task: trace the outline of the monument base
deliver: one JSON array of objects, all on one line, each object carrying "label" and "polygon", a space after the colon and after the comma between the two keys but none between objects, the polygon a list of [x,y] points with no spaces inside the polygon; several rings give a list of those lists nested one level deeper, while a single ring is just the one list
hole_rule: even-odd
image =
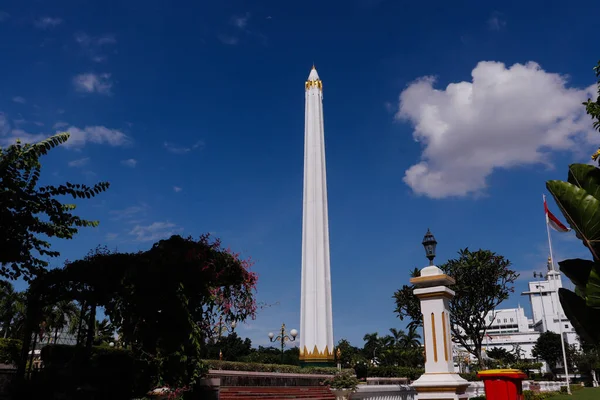
[{"label": "monument base", "polygon": [[466,391],[470,383],[455,373],[425,373],[411,385],[417,392],[417,400],[465,400],[469,397]]}]

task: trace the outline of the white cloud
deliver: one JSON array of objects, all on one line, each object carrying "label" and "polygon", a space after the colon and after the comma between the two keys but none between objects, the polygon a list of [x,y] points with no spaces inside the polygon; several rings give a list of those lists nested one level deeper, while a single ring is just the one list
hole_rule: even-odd
[{"label": "white cloud", "polygon": [[119,130],[107,128],[103,126],[88,126],[82,129],[72,126],[65,130],[70,133],[70,139],[63,145],[68,148],[82,148],[86,143],[105,144],[115,147],[128,145],[131,141],[129,137]]},{"label": "white cloud", "polygon": [[135,236],[135,240],[140,242],[151,241],[158,241],[156,240],[167,238],[173,235],[182,230],[182,228],[178,227],[174,224],[169,222],[155,222],[151,224],[144,226],[140,225],[136,225],[128,234]]},{"label": "white cloud", "polygon": [[491,30],[498,31],[506,27],[506,22],[502,17],[502,13],[497,12],[493,12],[491,17],[487,20],[488,28]]},{"label": "white cloud", "polygon": [[229,45],[237,45],[239,42],[239,38],[235,36],[228,35],[224,35],[220,34],[222,35],[218,35],[218,39],[224,44]]},{"label": "white cloud", "polygon": [[594,85],[584,89],[567,88],[565,77],[544,71],[537,63],[516,64],[507,69],[501,62],[479,62],[472,72],[472,82],[451,83],[443,90],[434,89],[435,78],[423,77],[410,84],[400,95],[399,110],[395,118],[409,122],[414,126],[413,138],[425,146],[420,161],[405,172],[404,182],[410,186],[415,193],[433,198],[441,198],[454,196],[479,195],[486,187],[486,179],[497,167],[505,169],[534,164],[549,164],[549,150],[577,150],[577,143],[596,140],[590,121],[584,114],[583,101],[596,94]]},{"label": "white cloud", "polygon": [[174,185],[173,189],[176,193],[177,191],[177,193],[182,191],[183,189],[181,187],[175,186]]},{"label": "white cloud", "polygon": [[240,29],[244,29],[247,25],[250,18],[250,14],[246,13],[245,15],[241,16],[233,16],[231,21],[233,25]]},{"label": "white cloud", "polygon": [[68,166],[71,167],[82,167],[88,164],[90,160],[89,156],[85,158],[83,158],[75,160],[68,162]]},{"label": "white cloud", "polygon": [[89,73],[85,73],[75,76],[73,79],[73,83],[75,88],[78,92],[90,93],[97,93],[101,94],[110,95],[113,84],[110,79],[111,75],[107,73],[99,74]]},{"label": "white cloud", "polygon": [[121,161],[121,164],[126,166],[129,167],[134,168],[137,164],[137,160],[133,159],[126,159]]},{"label": "white cloud", "polygon": [[37,28],[42,29],[50,29],[55,27],[61,24],[64,21],[60,18],[48,17],[44,17],[35,21],[34,24]]},{"label": "white cloud", "polygon": [[12,98],[12,101],[16,103],[24,104],[26,103],[26,99],[20,96],[16,96]]},{"label": "white cloud", "polygon": [[108,212],[113,216],[112,220],[118,220],[131,219],[135,217],[139,217],[140,215],[144,215],[149,210],[149,206],[145,204],[133,206],[120,210],[112,210]]},{"label": "white cloud", "polygon": [[202,141],[198,141],[193,144],[193,145],[188,147],[184,146],[180,146],[169,142],[164,142],[164,146],[166,149],[168,151],[175,154],[184,154],[192,151],[193,150],[200,148],[200,149],[204,147],[204,143]]},{"label": "white cloud", "polygon": [[60,121],[58,122],[57,122],[53,125],[53,129],[58,129],[63,128],[68,126],[70,125],[66,122]]},{"label": "white cloud", "polygon": [[[8,133],[4,134],[0,138],[0,146],[8,146],[15,143],[17,139],[24,143],[34,143],[38,142],[47,138],[47,135],[41,134],[35,134],[29,133],[21,129],[13,129],[8,131]],[[2,121],[0,121],[0,133],[6,130],[6,124],[3,129]]]},{"label": "white cloud", "polygon": [[108,233],[105,235],[105,239],[108,241],[111,241],[116,239],[119,236],[118,233]]},{"label": "white cloud", "polygon": [[75,34],[75,41],[79,44],[83,51],[92,61],[97,62],[101,62],[106,61],[107,58],[106,55],[102,54],[103,48],[109,45],[113,45],[117,43],[115,36],[109,34],[96,37],[92,37],[83,32],[79,32]]}]

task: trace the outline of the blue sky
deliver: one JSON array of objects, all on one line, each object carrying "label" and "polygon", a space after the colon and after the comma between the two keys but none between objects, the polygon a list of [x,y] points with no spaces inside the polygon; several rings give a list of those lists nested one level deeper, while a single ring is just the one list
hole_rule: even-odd
[{"label": "blue sky", "polygon": [[[405,326],[394,315],[393,291],[408,282],[408,270],[427,265],[420,242],[429,227],[438,240],[438,263],[454,256],[460,248],[487,248],[506,256],[523,275],[515,291],[520,294],[534,270],[543,271],[547,253],[542,198],[545,180],[566,178],[566,165],[588,160],[598,142],[580,103],[587,98],[594,80],[592,69],[598,58],[595,30],[600,4],[582,0],[569,7],[562,1],[466,2],[460,7],[442,1],[420,2],[361,0],[346,2],[257,2],[75,1],[4,1],[0,10],[0,146],[19,138],[35,140],[65,129],[73,134],[69,145],[54,151],[44,161],[44,178],[48,183],[109,181],[112,189],[93,200],[80,203],[80,215],[101,221],[99,228],[82,230],[76,239],[55,245],[63,254],[52,265],[83,256],[99,243],[127,251],[149,248],[154,241],[173,233],[198,236],[211,231],[228,246],[256,260],[255,270],[260,274],[257,300],[274,304],[238,331],[256,344],[267,344],[267,333],[285,323],[290,328],[299,328],[304,100],[304,82],[314,61],[323,81],[328,178],[335,341],[345,337],[360,346],[364,333]],[[586,255],[582,245],[571,234],[554,235],[556,259]],[[525,299],[515,294],[506,306],[526,305]]]}]

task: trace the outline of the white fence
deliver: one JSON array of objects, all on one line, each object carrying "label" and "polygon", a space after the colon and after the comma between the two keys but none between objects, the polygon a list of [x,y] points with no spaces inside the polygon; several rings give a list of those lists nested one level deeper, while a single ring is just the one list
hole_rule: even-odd
[{"label": "white fence", "polygon": [[[353,393],[351,399],[354,400],[416,400],[416,391],[409,385],[359,385],[357,392]],[[483,382],[471,382],[467,390],[468,398],[485,395]],[[565,383],[545,381],[538,383],[542,392],[549,391],[559,391],[561,386]],[[523,381],[523,390],[529,390],[530,381]]]}]

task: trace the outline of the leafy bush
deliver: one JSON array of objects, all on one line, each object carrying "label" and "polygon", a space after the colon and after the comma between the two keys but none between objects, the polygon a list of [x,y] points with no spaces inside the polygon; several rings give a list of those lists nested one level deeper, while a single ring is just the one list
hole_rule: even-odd
[{"label": "leafy bush", "polygon": [[407,378],[411,380],[416,380],[424,373],[423,369],[407,367],[392,366],[388,366],[374,367],[372,366],[368,368],[368,377],[399,377]]},{"label": "leafy bush", "polygon": [[481,396],[472,397],[468,400],[486,400],[486,399],[485,395],[479,395]]},{"label": "leafy bush", "polygon": [[475,381],[479,381],[482,380],[478,377],[476,372],[472,372],[468,373],[460,373],[459,375],[464,379],[471,382]]},{"label": "leafy bush", "polygon": [[20,353],[22,346],[22,341],[17,339],[8,339],[0,338],[0,363],[9,364],[17,364],[20,358]]},{"label": "leafy bush", "polygon": [[523,390],[523,400],[546,400],[551,398],[557,395],[560,392],[536,392],[538,393],[529,390],[525,390],[524,392]]},{"label": "leafy bush", "polygon": [[[583,386],[579,384],[570,384],[571,393],[572,392],[577,391],[583,389],[584,386]],[[560,389],[560,393],[567,393],[567,387],[565,386],[561,386]]]},{"label": "leafy bush", "polygon": [[369,369],[366,363],[360,363],[360,362],[355,365],[354,370],[356,375],[358,379],[363,379],[367,378]]},{"label": "leafy bush", "polygon": [[348,371],[343,371],[335,374],[334,378],[325,381],[324,383],[333,389],[349,389],[355,391],[360,381],[354,376],[354,374]]},{"label": "leafy bush", "polygon": [[[336,367],[301,367],[292,365],[272,364],[250,363],[212,360],[203,360],[209,369],[220,370],[242,371],[261,372],[299,373],[323,375],[335,375],[338,371]],[[353,373],[355,371],[351,370],[345,370]]]}]

